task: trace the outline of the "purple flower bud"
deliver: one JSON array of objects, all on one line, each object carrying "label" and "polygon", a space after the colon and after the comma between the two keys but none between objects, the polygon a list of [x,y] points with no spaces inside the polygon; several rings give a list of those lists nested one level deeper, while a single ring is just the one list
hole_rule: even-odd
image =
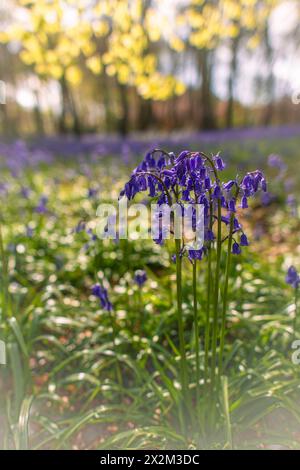
[{"label": "purple flower bud", "polygon": [[221,216],[221,218],[222,222],[226,224],[227,225],[228,225],[230,221],[230,217],[226,216]]},{"label": "purple flower bud", "polygon": [[202,169],[203,164],[202,159],[200,155],[197,155],[195,158],[195,163],[196,169],[201,169],[202,171],[203,167]]},{"label": "purple flower bud", "polygon": [[200,169],[200,177],[201,179],[205,179],[206,177],[207,172],[205,167],[204,167]]},{"label": "purple flower bud", "polygon": [[226,191],[230,191],[235,184],[236,186],[236,182],[235,180],[231,180],[229,181],[223,185],[223,186]]},{"label": "purple flower bud", "polygon": [[286,278],[286,283],[290,285],[295,289],[299,287],[300,283],[300,278],[297,271],[294,266],[291,266],[288,270]]},{"label": "purple flower bud", "polygon": [[223,208],[227,208],[227,204],[226,200],[224,196],[222,196],[221,199],[221,205]]},{"label": "purple flower bud", "polygon": [[220,187],[217,185],[214,190],[213,195],[214,198],[219,198],[223,195],[222,194]]},{"label": "purple flower bud", "polygon": [[100,304],[102,308],[108,311],[111,311],[112,309],[112,305],[109,300],[107,291],[104,287],[97,283],[92,288],[92,294],[100,300]]},{"label": "purple flower bud", "polygon": [[240,245],[236,242],[234,242],[232,249],[232,253],[237,255],[241,254],[241,252]]},{"label": "purple flower bud", "polygon": [[235,201],[234,199],[231,199],[228,204],[228,208],[230,212],[236,212]]},{"label": "purple flower bud", "polygon": [[92,199],[96,197],[98,192],[99,191],[95,188],[89,188],[88,191],[87,197],[90,199]]},{"label": "purple flower bud", "polygon": [[213,231],[209,229],[205,234],[205,240],[208,241],[214,241],[215,237]]},{"label": "purple flower bud", "polygon": [[173,171],[169,170],[165,170],[167,169],[163,170],[163,175],[168,176],[172,178],[174,175]]},{"label": "purple flower bud", "polygon": [[177,165],[184,160],[189,153],[186,149],[184,152],[183,150],[175,160],[175,165]]},{"label": "purple flower bud", "polygon": [[161,156],[158,161],[157,164],[157,166],[160,170],[166,165],[165,158],[164,156]]},{"label": "purple flower bud", "polygon": [[241,202],[241,206],[239,206],[243,209],[249,208],[248,207],[248,201],[246,196],[244,195],[242,198]]},{"label": "purple flower bud", "polygon": [[209,176],[207,176],[204,181],[204,185],[206,190],[210,190],[211,188],[211,181]]},{"label": "purple flower bud", "polygon": [[240,238],[240,245],[243,246],[248,246],[249,244],[247,237],[244,233],[243,233]]},{"label": "purple flower bud", "polygon": [[203,249],[199,249],[201,250],[189,250],[189,256],[190,260],[202,260],[203,256]]},{"label": "purple flower bud", "polygon": [[221,157],[218,154],[215,158],[214,156],[215,165],[218,171],[223,171],[225,168],[225,164]]},{"label": "purple flower bud", "polygon": [[237,218],[234,218],[234,229],[235,231],[240,230],[241,226]]},{"label": "purple flower bud", "polygon": [[253,179],[252,178],[250,175],[251,174],[247,174],[243,179],[242,183],[242,187],[244,187],[246,189],[250,189],[252,186]]},{"label": "purple flower bud", "polygon": [[142,287],[147,280],[147,275],[145,271],[141,270],[137,270],[134,275],[134,280],[139,287]]},{"label": "purple flower bud", "polygon": [[190,199],[190,191],[187,189],[183,191],[182,194],[182,200],[185,201],[189,201]]}]

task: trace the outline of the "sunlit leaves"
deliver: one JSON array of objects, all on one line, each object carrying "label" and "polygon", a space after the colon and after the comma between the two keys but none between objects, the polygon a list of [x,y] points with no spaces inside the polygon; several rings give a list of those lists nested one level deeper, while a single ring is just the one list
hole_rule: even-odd
[{"label": "sunlit leaves", "polygon": [[[156,20],[152,10],[147,8],[142,0],[127,1],[123,0],[102,0],[88,6],[83,2],[75,2],[71,0],[21,1],[22,16],[26,21],[14,21],[6,34],[6,41],[19,41],[21,46],[20,57],[24,63],[34,68],[36,73],[44,78],[53,78],[58,80],[63,77],[71,84],[75,86],[81,82],[83,74],[82,64],[94,74],[98,75],[104,72],[109,76],[115,76],[120,83],[136,87],[138,92],[145,98],[166,99],[175,94],[182,94],[185,89],[183,84],[174,76],[162,74],[159,70],[157,56],[152,50],[152,42],[161,39],[161,28],[155,27],[155,21],[148,21],[151,17]],[[184,43],[175,34],[171,39],[172,47],[179,52],[184,49]]]},{"label": "sunlit leaves", "polygon": [[250,44],[258,44],[261,40],[261,35],[266,25],[272,9],[278,4],[278,0],[222,0],[214,1],[192,0],[178,17],[178,25],[189,30],[189,41],[191,45],[199,49],[210,49],[214,48],[222,41],[236,37],[241,34],[245,34],[249,37]]}]

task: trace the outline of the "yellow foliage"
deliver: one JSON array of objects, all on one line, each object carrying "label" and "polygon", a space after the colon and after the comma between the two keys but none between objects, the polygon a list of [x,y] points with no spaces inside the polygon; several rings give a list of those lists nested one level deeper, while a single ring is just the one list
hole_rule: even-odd
[{"label": "yellow foliage", "polygon": [[102,63],[100,59],[100,57],[92,56],[86,60],[86,64],[87,66],[93,73],[97,75],[101,73],[102,69]]},{"label": "yellow foliage", "polygon": [[198,49],[212,49],[225,40],[229,41],[239,36],[241,31],[246,35],[249,47],[258,47],[266,20],[279,0],[189,0],[178,12],[172,25],[167,15],[160,15],[159,0],[154,0],[148,8],[144,0],[98,0],[90,3],[85,0],[19,0],[18,3],[25,13],[26,21],[16,20],[4,33],[0,32],[0,40],[4,42],[19,41],[22,46],[20,53],[21,60],[35,69],[36,73],[51,78],[60,79],[64,73],[69,83],[75,86],[82,82],[82,71],[80,67],[83,60],[89,70],[96,75],[104,73],[110,76],[115,76],[120,83],[135,86],[140,94],[147,99],[164,100],[175,94],[179,95],[185,92],[185,85],[174,76],[161,74],[158,69],[158,58],[152,44],[164,40],[176,53],[181,53],[187,43]]},{"label": "yellow foliage", "polygon": [[65,75],[68,82],[75,86],[80,84],[82,79],[82,74],[81,70],[77,67],[76,66],[72,66],[66,69]]}]

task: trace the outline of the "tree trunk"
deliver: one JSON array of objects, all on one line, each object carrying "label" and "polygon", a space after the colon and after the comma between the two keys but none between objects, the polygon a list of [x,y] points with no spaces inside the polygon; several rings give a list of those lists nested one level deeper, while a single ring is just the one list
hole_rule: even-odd
[{"label": "tree trunk", "polygon": [[68,133],[68,117],[72,118],[71,119],[72,125],[72,130],[74,134],[79,136],[81,133],[81,129],[80,122],[75,103],[72,93],[64,76],[60,79],[61,93],[61,114],[59,120],[59,131],[63,134]]},{"label": "tree trunk", "polygon": [[67,124],[68,104],[67,87],[65,78],[64,76],[60,79],[61,97],[61,111],[58,124],[59,132],[66,135],[68,128]]},{"label": "tree trunk", "polygon": [[9,121],[7,113],[7,109],[5,104],[0,104],[0,133],[5,137],[9,136],[11,133],[12,126],[9,123]]},{"label": "tree trunk", "polygon": [[128,95],[128,87],[125,85],[119,83],[118,85],[119,91],[121,114],[118,125],[118,130],[121,136],[124,137],[128,134],[129,128],[129,116]]},{"label": "tree trunk", "polygon": [[144,131],[148,129],[153,123],[153,118],[152,101],[150,100],[146,100],[139,96],[138,97],[138,108],[137,125],[137,129],[140,131]]},{"label": "tree trunk", "polygon": [[266,91],[268,103],[266,107],[265,111],[263,115],[262,124],[266,126],[270,125],[272,121],[274,109],[275,82],[275,78],[273,72],[273,52],[272,47],[270,41],[269,28],[267,23],[264,33],[264,39],[266,50],[266,59],[268,66],[268,76],[266,82]]},{"label": "tree trunk", "polygon": [[232,40],[231,57],[230,69],[229,73],[227,93],[228,100],[227,103],[226,111],[225,124],[227,128],[232,128],[234,124],[234,92],[236,83],[237,73],[237,59],[240,37],[238,36]]},{"label": "tree trunk", "polygon": [[198,59],[199,61],[199,67],[201,72],[202,80],[201,90],[200,94],[201,102],[201,110],[200,129],[214,129],[217,127],[214,113],[212,96],[211,91],[211,67],[209,53],[205,48],[204,50],[200,51]]},{"label": "tree trunk", "polygon": [[70,106],[72,117],[72,122],[73,122],[72,126],[73,132],[75,135],[79,137],[81,134],[81,125],[77,109],[74,97],[71,89],[69,89],[69,96]]},{"label": "tree trunk", "polygon": [[34,108],[34,112],[36,131],[37,135],[42,136],[44,135],[44,124],[43,117],[40,106],[40,103],[38,91],[35,91],[36,103],[35,107]]}]

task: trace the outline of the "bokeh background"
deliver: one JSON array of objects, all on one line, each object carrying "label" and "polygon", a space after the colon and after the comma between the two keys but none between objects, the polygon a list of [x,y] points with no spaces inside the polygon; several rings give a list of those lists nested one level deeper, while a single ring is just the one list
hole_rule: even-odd
[{"label": "bokeh background", "polygon": [[1,16],[0,49],[0,81],[6,104],[0,107],[0,131],[4,136],[54,134],[117,133],[123,136],[131,132],[152,131],[165,133],[176,130],[195,130],[291,124],[300,123],[300,96],[300,5],[298,0],[62,0],[16,1],[0,1]]},{"label": "bokeh background", "polygon": [[[299,365],[292,362],[292,339],[299,338],[298,273],[295,285],[286,282],[286,274],[291,264],[300,272],[299,220],[300,168],[300,0],[0,0],[0,347],[5,343],[8,363],[0,365],[0,449],[229,449],[300,448]],[[213,398],[204,384],[204,354],[207,320],[206,313],[210,308],[207,257],[200,262],[195,290],[190,259],[183,258],[183,315],[192,395],[197,388],[193,301],[198,298],[201,364],[200,401],[199,411],[191,401],[189,414],[194,418],[188,430],[182,424],[178,405],[181,401],[176,295],[176,273],[172,243],[162,247],[149,240],[101,240],[96,236],[97,208],[101,202],[115,204],[130,175],[148,152],[158,147],[177,154],[184,149],[221,155],[226,165],[221,180],[242,179],[246,172],[263,171],[268,182],[267,190],[249,201],[249,209],[236,211],[251,244],[233,257],[229,279],[225,371],[227,378],[216,408],[210,415]],[[91,286],[99,283],[106,291],[113,310],[103,307]],[[226,275],[225,249],[221,261],[221,285]],[[149,203],[146,192],[137,200]],[[142,270],[143,283],[137,281],[137,274]]]}]

